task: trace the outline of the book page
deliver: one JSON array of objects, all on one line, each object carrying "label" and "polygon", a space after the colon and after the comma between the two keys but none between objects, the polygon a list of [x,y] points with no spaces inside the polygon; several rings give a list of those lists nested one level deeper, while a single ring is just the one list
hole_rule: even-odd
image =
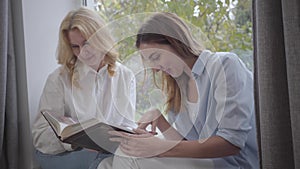
[{"label": "book page", "polygon": [[95,118],[91,118],[91,119],[74,123],[64,127],[61,133],[62,138],[65,138],[72,135],[77,133],[85,129],[95,125],[99,123],[100,121]]},{"label": "book page", "polygon": [[67,127],[75,125],[77,122],[73,119],[70,117],[60,116],[58,119],[60,123],[59,122],[60,126],[60,135],[62,135],[64,130],[66,129],[64,128],[68,128]]},{"label": "book page", "polygon": [[70,117],[61,116],[56,114],[57,113],[51,112],[42,112],[42,113],[46,119],[50,124],[55,131],[58,136],[61,136],[62,131],[67,127],[73,125],[77,123],[75,120]]}]

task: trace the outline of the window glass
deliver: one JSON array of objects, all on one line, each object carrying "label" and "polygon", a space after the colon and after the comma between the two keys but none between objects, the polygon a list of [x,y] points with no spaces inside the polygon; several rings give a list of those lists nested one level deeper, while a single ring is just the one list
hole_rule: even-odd
[{"label": "window glass", "polygon": [[[116,40],[116,46],[120,54],[120,59],[136,72],[142,73],[140,78],[137,74],[138,81],[137,86],[137,102],[143,102],[138,104],[138,108],[141,112],[156,103],[151,103],[151,96],[144,96],[152,92],[145,90],[145,85],[151,86],[151,80],[143,81],[145,78],[144,74],[139,70],[140,65],[136,64],[140,61],[133,56],[138,55],[135,46],[135,34],[143,19],[136,19],[141,16],[145,15],[149,12],[163,11],[175,13],[189,23],[193,31],[203,43],[206,48],[215,51],[230,51],[236,53],[244,62],[251,72],[253,65],[252,56],[253,50],[252,39],[251,0],[166,0],[142,0],[138,1],[126,0],[116,0],[112,1],[96,0],[90,0],[90,7],[94,8],[101,16],[107,20],[111,31]],[[157,90],[152,90],[154,96],[158,94]],[[164,103],[159,100],[155,100],[157,102]],[[151,73],[148,77],[151,78]]]}]

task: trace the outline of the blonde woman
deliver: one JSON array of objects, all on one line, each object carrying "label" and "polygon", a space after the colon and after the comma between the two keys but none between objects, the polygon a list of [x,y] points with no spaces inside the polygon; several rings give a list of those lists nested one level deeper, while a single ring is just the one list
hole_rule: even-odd
[{"label": "blonde woman", "polygon": [[[166,110],[168,121],[157,108],[148,112],[140,119],[139,126],[136,131],[140,135],[135,135],[119,132],[112,132],[111,134],[122,138],[112,138],[113,141],[120,142],[120,155],[105,159],[98,168],[112,168],[116,169],[127,168],[137,168],[150,169],[154,168],[169,169],[258,169],[258,149],[256,141],[256,135],[253,90],[253,81],[252,74],[235,54],[227,52],[218,52],[214,53],[208,50],[203,50],[199,42],[194,39],[187,25],[177,15],[170,13],[156,13],[140,27],[137,36],[136,45],[146,65],[152,68],[155,74],[163,79],[161,87],[167,97]],[[158,128],[165,138],[155,136],[144,130],[150,125],[153,132]]]},{"label": "blonde woman", "polygon": [[[114,43],[109,33],[105,28],[105,23],[101,17],[94,11],[82,7],[67,14],[61,23],[59,33],[59,41],[57,51],[57,58],[58,62],[61,66],[49,75],[40,98],[39,111],[50,111],[59,115],[72,117],[79,121],[93,117],[116,124],[130,126],[134,124],[135,101],[135,78],[134,73],[117,61],[118,55],[113,47]],[[54,169],[95,168],[101,160],[109,155],[102,152],[98,152],[82,149],[78,149],[59,141],[42,115],[38,113],[32,128],[33,140],[36,151],[37,159],[43,169]]]}]

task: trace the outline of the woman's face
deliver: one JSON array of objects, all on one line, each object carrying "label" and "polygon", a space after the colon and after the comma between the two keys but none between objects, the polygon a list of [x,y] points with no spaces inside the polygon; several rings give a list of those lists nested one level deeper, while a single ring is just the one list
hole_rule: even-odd
[{"label": "woman's face", "polygon": [[97,52],[88,42],[82,35],[80,31],[77,29],[73,29],[68,32],[68,35],[72,50],[74,55],[78,57],[78,59],[89,66],[97,71],[99,68],[100,63],[103,59],[104,58],[104,54],[101,54],[101,52]]},{"label": "woman's face", "polygon": [[154,69],[163,71],[168,74],[175,78],[180,76],[183,72],[184,71],[184,67],[187,66],[184,61],[180,58],[179,57],[176,51],[170,45],[153,43],[144,43],[140,44],[139,50],[147,67],[150,67]]}]

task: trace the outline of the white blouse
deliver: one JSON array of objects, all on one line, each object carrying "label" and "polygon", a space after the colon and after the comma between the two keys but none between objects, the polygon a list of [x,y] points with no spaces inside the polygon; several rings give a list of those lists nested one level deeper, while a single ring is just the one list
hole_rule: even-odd
[{"label": "white blouse", "polygon": [[[40,99],[39,112],[46,110],[81,120],[87,119],[91,117],[96,117],[103,121],[108,121],[120,125],[135,127],[134,118],[136,98],[135,83],[135,77],[132,71],[121,64],[117,62],[116,64],[115,73],[111,78],[107,71],[107,66],[105,66],[97,72],[79,61],[78,60],[75,67],[74,76],[76,80],[76,84],[71,85],[67,71],[62,65],[49,75]],[[51,154],[55,154],[66,151],[72,151],[71,145],[60,142],[57,138],[47,122],[40,113],[38,113],[32,128],[33,142],[36,149],[44,153]]]}]

